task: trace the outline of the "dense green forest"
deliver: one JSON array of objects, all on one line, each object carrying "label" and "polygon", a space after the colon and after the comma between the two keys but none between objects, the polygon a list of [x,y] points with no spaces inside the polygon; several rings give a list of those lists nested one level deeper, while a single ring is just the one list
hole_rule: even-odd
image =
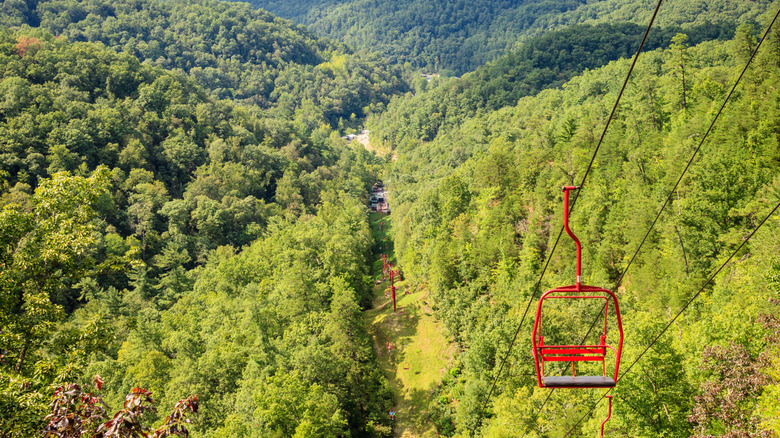
[{"label": "dense green forest", "polygon": [[[55,387],[74,380],[88,382],[97,374],[107,383],[102,393],[111,408],[120,409],[123,398],[135,386],[146,387],[167,410],[180,398],[199,393],[201,410],[192,430],[202,435],[291,436],[388,436],[390,428],[385,414],[392,401],[359,315],[369,295],[369,257],[373,248],[363,202],[382,162],[364,150],[350,147],[316,116],[281,118],[261,108],[213,98],[190,75],[146,64],[127,52],[117,53],[98,43],[73,43],[36,28],[0,32],[0,62],[2,169],[0,276],[3,291],[0,315],[0,428],[3,436],[26,437],[41,429]],[[147,413],[149,423],[160,414]]]},{"label": "dense green forest", "polygon": [[377,56],[365,53],[356,54],[346,47],[317,37],[305,29],[265,12],[252,10],[248,5],[209,1],[116,1],[100,0],[38,1],[9,0],[0,5],[0,26],[27,25],[44,29],[53,35],[73,41],[100,42],[118,52],[131,55],[152,65],[184,71],[215,98],[238,100],[265,108],[276,108],[278,116],[287,118],[299,114],[316,125],[323,121],[336,128],[341,120],[348,125],[351,119],[361,119],[371,109],[381,109],[392,94],[407,91],[399,70]]},{"label": "dense green forest", "polygon": [[[528,38],[576,24],[601,24],[630,22],[645,25],[652,10],[646,2],[618,0],[588,2],[579,0],[525,0],[520,2],[507,0],[450,0],[432,1],[410,0],[389,1],[375,0],[306,0],[302,1],[248,0],[252,5],[309,26],[316,33],[346,42],[352,46],[380,52],[398,64],[409,63],[412,67],[431,72],[442,72],[458,75],[474,70],[489,61],[496,59]],[[665,27],[691,27],[714,23],[732,23],[755,19],[772,3],[768,0],[754,1],[691,0],[666,4],[658,25]]]},{"label": "dense green forest", "polygon": [[[480,112],[494,111],[506,106],[515,105],[520,98],[536,94],[545,89],[559,87],[574,76],[588,69],[596,68],[618,59],[632,56],[645,30],[643,27],[629,23],[618,24],[576,25],[529,39],[522,47],[460,78],[435,79],[429,84],[419,78],[416,93],[394,98],[383,113],[375,113],[370,123],[374,141],[389,144],[392,149],[403,148],[420,140],[431,141],[440,130],[446,131]],[[686,44],[732,36],[734,27],[726,24],[719,26],[708,23],[692,28]],[[648,50],[668,46],[680,28],[663,28],[654,31],[646,43]]]},{"label": "dense green forest", "polygon": [[[465,437],[474,428],[484,437],[562,436],[574,427],[574,435],[594,436],[606,413],[606,401],[581,424],[574,426],[603,392],[598,390],[537,389],[530,344],[531,322],[528,317],[486,412],[480,409],[529,300],[547,259],[551,257],[540,291],[574,282],[574,244],[565,236],[552,252],[562,223],[562,186],[579,184],[629,65],[626,59],[574,77],[561,88],[546,90],[496,111],[483,111],[443,128],[431,138],[421,139],[413,129],[394,137],[397,158],[388,177],[394,201],[393,234],[400,266],[415,288],[429,288],[437,314],[462,352],[442,382],[430,411],[440,433]],[[616,387],[614,415],[606,427],[610,436],[772,436],[777,432],[778,296],[780,265],[777,258],[779,217],[774,216]],[[757,58],[618,289],[626,336],[623,371],[631,363],[780,199],[779,37],[776,31],[765,41]],[[584,283],[613,288],[757,42],[753,27],[741,26],[732,40],[688,46],[681,34],[671,49],[643,54],[574,210],[570,225],[583,242]],[[552,316],[567,334],[584,335],[593,318],[583,307],[557,307]],[[439,99],[439,89],[397,101],[398,106]]]},{"label": "dense green forest", "polygon": [[[312,31],[243,4],[210,0],[6,0],[0,13],[0,436],[168,436],[184,426],[197,437],[392,437],[415,429],[414,436],[556,437],[595,436],[607,409],[603,402],[579,424],[603,390],[541,390],[536,384],[530,343],[531,319],[526,318],[513,349],[508,348],[526,309],[544,289],[574,282],[574,245],[565,237],[555,246],[562,223],[561,187],[581,182],[650,11],[635,3],[615,0],[581,3],[311,1],[267,3],[268,9],[312,25]],[[571,215],[571,226],[583,242],[584,283],[617,289],[626,333],[623,371],[636,361],[614,390],[615,404],[606,434],[625,437],[771,437],[780,433],[780,257],[780,216],[773,216],[708,285],[706,281],[780,200],[780,31],[770,35],[622,281],[618,281],[768,23],[771,2],[705,2],[676,2],[663,9]],[[450,59],[477,69],[461,78],[421,79],[380,56],[426,68],[447,68],[443,60],[455,45],[480,48],[478,56],[464,52]],[[380,251],[398,266],[399,297],[409,314],[391,313],[377,266]],[[586,332],[593,308],[564,306],[552,309],[560,337]],[[389,190],[393,214],[382,222],[368,215],[368,192],[379,178]],[[315,34],[339,35],[322,27],[334,19],[365,39],[355,50]],[[369,146],[392,152],[384,158],[341,136],[365,123],[371,132]],[[405,18],[409,39],[373,40],[362,25],[391,36]],[[398,337],[438,347],[414,352]],[[666,323],[683,308],[683,316],[653,343]],[[401,387],[414,379],[420,385],[412,395]]]},{"label": "dense green forest", "polygon": [[340,5],[350,3],[351,0],[307,0],[292,2],[281,0],[265,0],[256,2],[247,2],[257,7],[262,8],[274,14],[297,22],[301,22],[311,13],[327,13],[328,10]]}]

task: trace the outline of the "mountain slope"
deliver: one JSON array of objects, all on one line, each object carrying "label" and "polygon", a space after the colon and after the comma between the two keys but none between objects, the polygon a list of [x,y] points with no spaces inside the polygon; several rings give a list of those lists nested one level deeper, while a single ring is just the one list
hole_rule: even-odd
[{"label": "mountain slope", "polygon": [[[557,87],[586,70],[598,68],[610,62],[633,55],[645,31],[644,27],[626,22],[611,24],[575,25],[528,39],[521,47],[460,78],[441,79],[422,85],[417,93],[395,98],[383,113],[373,115],[368,121],[374,139],[392,148],[405,147],[419,140],[428,141],[480,112],[491,111],[516,104],[519,99],[536,94],[545,89]],[[700,26],[688,27],[686,44],[693,44],[712,39],[733,37],[734,27],[724,23],[717,25],[707,23]],[[676,34],[683,30],[679,27],[656,27],[646,42],[645,50],[668,47]]]},{"label": "mountain slope", "polygon": [[71,41],[101,42],[117,51],[131,54],[143,62],[169,69],[182,69],[215,97],[234,99],[268,108],[277,108],[285,115],[304,108],[307,113],[319,112],[321,118],[335,128],[341,119],[362,118],[369,108],[384,105],[392,94],[407,90],[398,70],[376,56],[354,54],[344,46],[317,37],[305,29],[263,11],[254,10],[247,5],[208,0],[196,1],[69,0],[65,1],[44,0],[31,2],[6,2],[2,6],[4,14],[2,24],[9,26],[29,25],[45,29],[53,35],[66,37]]},{"label": "mountain slope", "polygon": [[553,15],[575,8],[582,3],[575,0],[533,0],[520,3],[506,0],[480,0],[476,1],[450,0],[438,2],[426,2],[415,0],[405,0],[389,2],[378,0],[354,0],[346,2],[319,3],[310,4],[308,12],[304,16],[301,10],[294,11],[261,1],[251,2],[254,6],[267,9],[306,25],[319,34],[341,39],[356,47],[377,51],[389,57],[393,62],[401,64],[409,62],[415,67],[433,71],[447,69],[457,74],[469,71],[490,60],[517,41],[517,36],[542,16]]},{"label": "mountain slope", "polygon": [[[550,391],[536,386],[529,336],[532,319],[526,318],[487,412],[479,410],[526,309],[544,290],[574,282],[574,244],[565,235],[557,242],[562,220],[560,187],[581,181],[631,60],[623,59],[575,77],[558,89],[546,90],[495,111],[483,110],[448,127],[429,140],[411,139],[400,148],[387,181],[393,196],[394,243],[400,266],[412,286],[429,286],[435,312],[463,351],[454,364],[463,377],[440,387],[461,436],[473,428],[485,436],[546,436],[596,433],[607,409],[603,403],[583,424],[574,424],[604,391]],[[636,365],[614,391],[621,410],[614,410],[607,430],[627,436],[704,436],[727,432],[771,429],[777,402],[770,400],[780,381],[772,369],[778,355],[775,322],[780,312],[775,302],[780,271],[776,231],[780,218],[775,215],[711,285],[704,282],[780,199],[780,154],[779,73],[780,39],[775,31],[765,45],[618,288],[626,338],[623,362]],[[571,227],[583,243],[583,283],[613,288],[729,90],[755,41],[751,26],[741,26],[733,39],[643,54],[572,213]],[[554,333],[578,340],[587,333],[594,315],[572,304],[553,309],[545,321],[559,329]],[[640,353],[701,287],[704,292],[640,360]],[[736,410],[728,407],[732,396],[745,401]],[[723,373],[733,361],[734,373]],[[718,391],[730,387],[728,398]]]},{"label": "mountain slope", "polygon": [[[295,3],[264,0],[249,0],[251,4],[308,26],[318,34],[340,39],[355,47],[380,52],[399,64],[409,62],[413,67],[432,72],[444,70],[460,75],[502,55],[528,37],[575,24],[597,24],[627,22],[644,25],[652,12],[652,6],[640,1],[608,0],[593,2],[574,0],[524,0],[520,2],[505,0],[447,0],[437,1],[403,0],[395,1],[373,0],[309,1]],[[741,22],[756,18],[768,8],[771,1],[750,2],[739,0],[720,1],[714,0],[691,0],[666,5],[658,19],[659,26],[701,25],[707,22]]]},{"label": "mountain slope", "polygon": [[[134,387],[148,388],[166,409],[191,394],[199,394],[200,414],[190,428],[195,433],[228,436],[317,435],[389,437],[390,423],[385,414],[393,402],[362,321],[362,308],[371,302],[368,259],[372,244],[364,200],[381,162],[363,149],[351,147],[315,117],[284,118],[256,106],[213,98],[182,70],[165,70],[96,43],[70,41],[24,26],[16,31],[0,29],[0,281],[0,429],[5,437],[22,438],[40,434],[56,388],[70,382],[89,387],[97,374],[107,383],[100,393],[114,413]],[[162,418],[148,411],[142,421],[148,425]],[[110,420],[97,414],[90,426]]]}]

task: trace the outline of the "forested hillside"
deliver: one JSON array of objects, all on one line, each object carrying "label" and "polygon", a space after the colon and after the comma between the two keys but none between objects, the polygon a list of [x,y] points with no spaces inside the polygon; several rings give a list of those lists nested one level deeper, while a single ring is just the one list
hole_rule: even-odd
[{"label": "forested hillside", "polygon": [[[774,215],[642,358],[640,354],[775,205],[780,201],[780,142],[779,85],[780,41],[777,30],[765,41],[759,54],[621,283],[616,284],[756,44],[756,28],[741,25],[732,40],[687,46],[684,36],[675,36],[672,49],[643,54],[572,213],[571,226],[583,242],[584,283],[618,290],[626,337],[622,371],[638,360],[614,391],[615,407],[604,436],[770,436],[777,431],[778,298],[780,271],[778,229],[780,217]],[[519,99],[517,104],[490,112],[489,106],[427,137],[410,128],[392,139],[398,154],[388,181],[394,199],[393,222],[395,250],[405,275],[416,288],[430,290],[437,314],[462,352],[439,388],[429,412],[440,433],[466,437],[473,428],[483,437],[562,436],[573,428],[575,435],[594,436],[606,414],[605,400],[580,424],[576,423],[604,392],[600,390],[551,390],[537,388],[530,339],[533,314],[527,317],[486,412],[480,410],[527,306],[546,289],[574,283],[574,244],[565,236],[555,245],[562,223],[562,186],[580,183],[628,67],[628,59],[577,76],[560,87]],[[593,319],[581,306],[561,306],[547,318],[578,343]],[[393,103],[398,106],[440,99],[439,89]],[[542,277],[541,292],[533,286]],[[454,81],[452,87],[470,82]]]},{"label": "forested hillside", "polygon": [[[303,1],[249,0],[252,5],[309,26],[316,33],[344,41],[355,47],[378,51],[398,63],[409,63],[412,67],[430,72],[446,71],[458,75],[474,70],[489,61],[496,59],[528,38],[576,24],[634,23],[643,25],[649,18],[651,10],[645,2],[618,0],[590,2],[575,0],[525,0],[521,2],[505,0],[451,0],[433,1],[411,0],[388,1],[376,0],[307,0]],[[767,0],[757,2],[738,0],[691,0],[683,2],[673,2],[665,6],[665,13],[658,23],[662,27],[697,26],[714,23],[736,23],[757,18],[772,3]]]},{"label": "forested hillside", "polygon": [[352,0],[306,0],[291,2],[284,0],[264,0],[261,2],[249,3],[266,10],[276,15],[298,22],[302,22],[310,14],[321,14],[334,7],[343,4],[348,3]]},{"label": "forested hillside", "polygon": [[[395,149],[403,149],[419,140],[430,141],[441,131],[447,131],[482,111],[494,111],[506,106],[514,106],[521,97],[534,95],[545,89],[559,87],[568,80],[588,69],[597,68],[617,59],[630,57],[634,52],[646,28],[625,22],[620,24],[576,25],[529,39],[522,47],[460,78],[435,79],[429,83],[419,80],[416,93],[396,97],[383,113],[375,113],[369,122],[374,140]],[[692,44],[713,39],[731,39],[735,27],[725,24],[718,26],[706,24],[691,28],[684,43]],[[648,50],[670,45],[679,28],[663,28],[655,30],[646,43]]]},{"label": "forested hillside", "polygon": [[[780,434],[780,257],[780,216],[775,215],[725,264],[780,199],[780,31],[771,33],[678,187],[673,189],[778,5],[765,1],[680,1],[664,7],[592,167],[588,166],[650,11],[635,1],[564,2],[331,0],[263,3],[313,27],[311,31],[248,5],[212,0],[7,0],[0,5],[0,437],[65,436],[171,436],[185,426],[194,437],[362,437],[417,436],[554,437],[595,435],[607,411],[604,403],[587,412],[603,391],[538,389],[531,350],[529,315],[509,348],[526,308],[534,308],[540,291],[574,282],[574,243],[558,236],[562,225],[561,186],[579,184],[591,168],[572,213],[571,226],[583,242],[584,283],[617,290],[626,334],[622,371],[607,435],[626,437],[768,437]],[[558,306],[549,313],[556,337],[579,337],[593,321],[585,306]],[[380,55],[421,68],[474,70],[460,78],[408,81],[410,73]],[[370,220],[366,204],[372,184],[382,179],[393,215]],[[391,262],[399,312],[384,297],[380,252]],[[366,146],[392,152],[384,158],[341,136],[367,123]],[[345,35],[359,50],[314,35]]]},{"label": "forested hillside", "polygon": [[125,395],[137,386],[151,390],[162,410],[144,415],[147,425],[159,421],[177,400],[198,393],[201,409],[190,429],[201,435],[288,436],[390,436],[389,421],[384,414],[393,403],[359,314],[370,298],[369,260],[372,244],[363,202],[382,162],[364,150],[350,147],[315,115],[282,118],[276,111],[213,98],[191,75],[147,64],[127,52],[118,53],[98,43],[78,43],[27,27],[0,31],[0,143],[1,147],[0,276],[0,431],[2,436],[29,437],[42,430],[55,388],[68,382],[88,383],[99,374],[105,383],[102,393],[111,410],[119,410]]},{"label": "forested hillside", "polygon": [[322,120],[336,128],[341,120],[349,124],[350,119],[361,119],[369,109],[381,109],[390,96],[407,89],[399,71],[375,55],[354,53],[344,46],[317,37],[305,29],[262,11],[255,11],[246,5],[212,1],[117,1],[99,0],[37,1],[9,0],[0,5],[0,26],[28,25],[44,29],[53,35],[73,41],[101,42],[115,51],[128,54],[148,63],[168,69],[181,69],[216,98],[239,100],[265,108],[276,108],[280,117],[310,118],[315,127]]}]

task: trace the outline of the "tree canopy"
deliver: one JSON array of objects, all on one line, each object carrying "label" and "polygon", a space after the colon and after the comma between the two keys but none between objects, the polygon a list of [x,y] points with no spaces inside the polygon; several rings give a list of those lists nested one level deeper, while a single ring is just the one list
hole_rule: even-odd
[{"label": "tree canopy", "polygon": [[[3,162],[0,172],[2,246],[0,331],[0,429],[22,438],[43,429],[49,399],[58,387],[100,375],[106,383],[102,397],[117,410],[134,387],[143,387],[166,406],[200,393],[201,414],[191,431],[268,436],[274,433],[387,436],[390,395],[374,363],[376,356],[358,316],[370,293],[368,259],[372,245],[364,201],[382,162],[365,150],[350,146],[321,119],[294,115],[286,119],[258,106],[217,99],[181,70],[166,70],[100,44],[59,39],[40,29],[21,28],[0,33],[0,79],[4,100],[0,121]],[[289,402],[301,407],[292,425],[284,416]],[[145,414],[152,422],[161,420],[151,407]]]},{"label": "tree canopy", "polygon": [[[473,427],[484,436],[561,436],[574,427],[575,433],[593,434],[606,414],[605,402],[581,424],[574,425],[603,392],[537,389],[530,348],[531,317],[526,319],[486,413],[480,410],[527,305],[547,289],[574,282],[574,244],[564,235],[555,246],[562,221],[560,186],[580,183],[630,62],[624,59],[574,77],[560,88],[545,90],[497,110],[483,109],[444,125],[431,135],[419,135],[411,129],[396,132],[396,159],[387,178],[393,194],[394,243],[400,266],[415,287],[430,289],[437,314],[463,352],[453,366],[460,373],[443,378],[437,411],[439,432],[466,435]],[[764,227],[616,386],[616,407],[606,430],[621,436],[726,436],[739,430],[751,436],[770,436],[774,415],[764,409],[777,382],[768,377],[778,354],[774,324],[777,313],[777,236],[778,217],[771,217]],[[626,333],[624,363],[630,364],[778,202],[777,120],[778,42],[776,31],[765,43],[738,90],[617,289]],[[672,48],[643,54],[572,213],[571,227],[583,243],[583,283],[609,288],[614,287],[746,60],[745,50],[756,47],[751,28],[742,25],[730,42],[711,41],[688,47],[678,35]],[[585,335],[593,317],[577,306],[554,308],[550,317],[567,333]],[[414,101],[434,101],[435,89],[424,98],[407,96],[390,105],[401,107]],[[685,70],[686,100],[682,100],[682,66]],[[468,81],[444,82],[454,89]],[[546,268],[540,290],[533,288]]]},{"label": "tree canopy", "polygon": [[6,2],[0,7],[5,11],[0,26],[31,26],[74,42],[99,42],[119,53],[129,55],[146,64],[183,71],[215,98],[236,100],[278,110],[277,115],[287,117],[298,111],[317,122],[323,121],[335,128],[341,119],[348,121],[353,114],[360,119],[372,108],[386,104],[390,96],[407,90],[398,69],[377,56],[367,53],[355,53],[345,46],[319,38],[306,29],[262,11],[257,11],[245,4],[209,0],[183,1],[130,0],[126,1],[90,0],[45,1]]},{"label": "tree canopy", "polygon": [[[591,2],[576,0],[527,0],[521,1],[499,0],[445,0],[435,1],[409,0],[388,1],[376,0],[303,0],[294,2],[275,0],[249,0],[252,5],[308,26],[316,33],[346,42],[354,47],[376,50],[399,64],[408,63],[413,67],[429,73],[442,72],[457,75],[472,71],[486,63],[502,56],[530,38],[578,24],[588,25],[630,23],[645,26],[653,9],[645,2],[618,0]],[[758,18],[772,3],[768,1],[754,2],[735,0],[714,2],[703,0],[688,0],[664,5],[664,12],[658,18],[658,25],[665,27],[685,26],[685,31],[711,23],[739,23]]]},{"label": "tree canopy", "polygon": [[[679,186],[670,192],[757,42],[757,31],[769,22],[768,3],[720,2],[697,16],[707,3],[690,1],[671,6],[687,23],[666,17],[653,34],[628,86],[592,167],[588,165],[643,28],[625,18],[638,10],[638,4],[614,1],[564,4],[557,15],[552,3],[524,3],[518,8],[540,8],[523,27],[540,35],[512,33],[522,44],[464,77],[410,80],[408,71],[245,5],[212,1],[7,0],[0,7],[0,403],[0,435],[11,437],[87,433],[168,435],[184,424],[194,436],[391,437],[399,398],[411,397],[421,404],[420,418],[441,436],[557,436],[594,433],[605,416],[606,405],[579,424],[598,391],[549,391],[535,387],[528,318],[511,352],[508,348],[523,314],[542,290],[574,281],[574,244],[557,238],[562,223],[560,186],[578,184],[591,168],[570,219],[583,244],[584,282],[617,290],[626,331],[624,362],[636,363],[614,389],[618,406],[606,428],[615,436],[768,436],[778,432],[780,240],[776,215],[742,247],[711,284],[706,282],[780,200],[780,37],[771,32]],[[411,394],[399,392],[367,314],[385,316],[382,306],[365,313],[381,296],[376,251],[390,246],[404,290],[426,293],[426,321],[436,321],[453,359],[437,361],[430,386]],[[473,9],[488,23],[491,2],[361,2],[273,3],[303,17],[335,17],[357,4],[376,5],[377,17],[393,7],[399,15],[442,11],[439,37],[472,25],[458,15]],[[550,310],[559,337],[586,332],[592,318],[585,306],[561,306]],[[392,202],[392,226],[373,230],[367,206],[371,187],[382,179]],[[341,136],[367,123],[370,147],[391,152],[384,158]],[[167,417],[154,406],[175,407]],[[669,204],[651,228],[667,196]],[[494,378],[497,391],[487,399]]]}]

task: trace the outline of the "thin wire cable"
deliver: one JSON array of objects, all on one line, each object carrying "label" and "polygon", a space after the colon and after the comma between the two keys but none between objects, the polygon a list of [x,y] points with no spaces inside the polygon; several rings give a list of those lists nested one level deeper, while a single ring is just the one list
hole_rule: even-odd
[{"label": "thin wire cable", "polygon": [[[534,298],[539,289],[542,280],[552,258],[552,256],[558,244],[563,231],[563,227],[558,236],[548,257],[539,279],[535,286],[519,324],[510,343],[509,347],[499,367],[498,372],[494,378],[492,385],[489,391],[488,395],[479,412],[479,417],[475,425],[470,431],[469,436],[473,436],[476,429],[481,422],[483,413],[490,399],[509,356],[519,334],[523,323],[527,315]],[[537,374],[531,374],[535,376]]]},{"label": "thin wire cable", "polygon": [[538,417],[538,416],[541,412],[543,408],[551,397],[553,393],[554,393],[556,388],[552,388],[548,393],[547,397],[545,399],[537,412],[536,416]]},{"label": "thin wire cable", "polygon": [[[725,262],[714,272],[696,293],[688,301],[683,307],[668,323],[657,335],[652,341],[617,379],[616,383],[620,381],[642,358],[690,305],[705,289],[713,280],[730,262],[733,258],[747,243],[766,222],[780,207],[780,202],[773,208],[770,212],[743,241],[736,250],[732,252]],[[587,413],[577,421],[564,437],[567,437],[579,424],[585,418],[593,412],[598,404],[612,389],[607,390],[600,399],[598,399]]]},{"label": "thin wire cable", "polygon": [[[650,31],[654,23],[656,17],[660,9],[663,0],[659,0],[636,53],[611,112],[589,164],[583,177],[579,187],[582,188],[595,160],[598,151],[602,144],[609,126],[617,110],[620,101],[629,81],[635,66],[642,51]],[[577,191],[571,205],[570,211],[572,211],[581,191]],[[537,412],[537,416],[544,407],[550,398],[549,394]],[[591,328],[585,336],[586,338],[592,330],[593,326]],[[531,300],[528,305],[529,307],[535,295],[532,295]],[[559,239],[563,231],[562,227],[558,237]],[[514,342],[510,346],[510,351]],[[523,319],[526,317],[524,313]],[[521,326],[523,321],[521,318]]]}]

